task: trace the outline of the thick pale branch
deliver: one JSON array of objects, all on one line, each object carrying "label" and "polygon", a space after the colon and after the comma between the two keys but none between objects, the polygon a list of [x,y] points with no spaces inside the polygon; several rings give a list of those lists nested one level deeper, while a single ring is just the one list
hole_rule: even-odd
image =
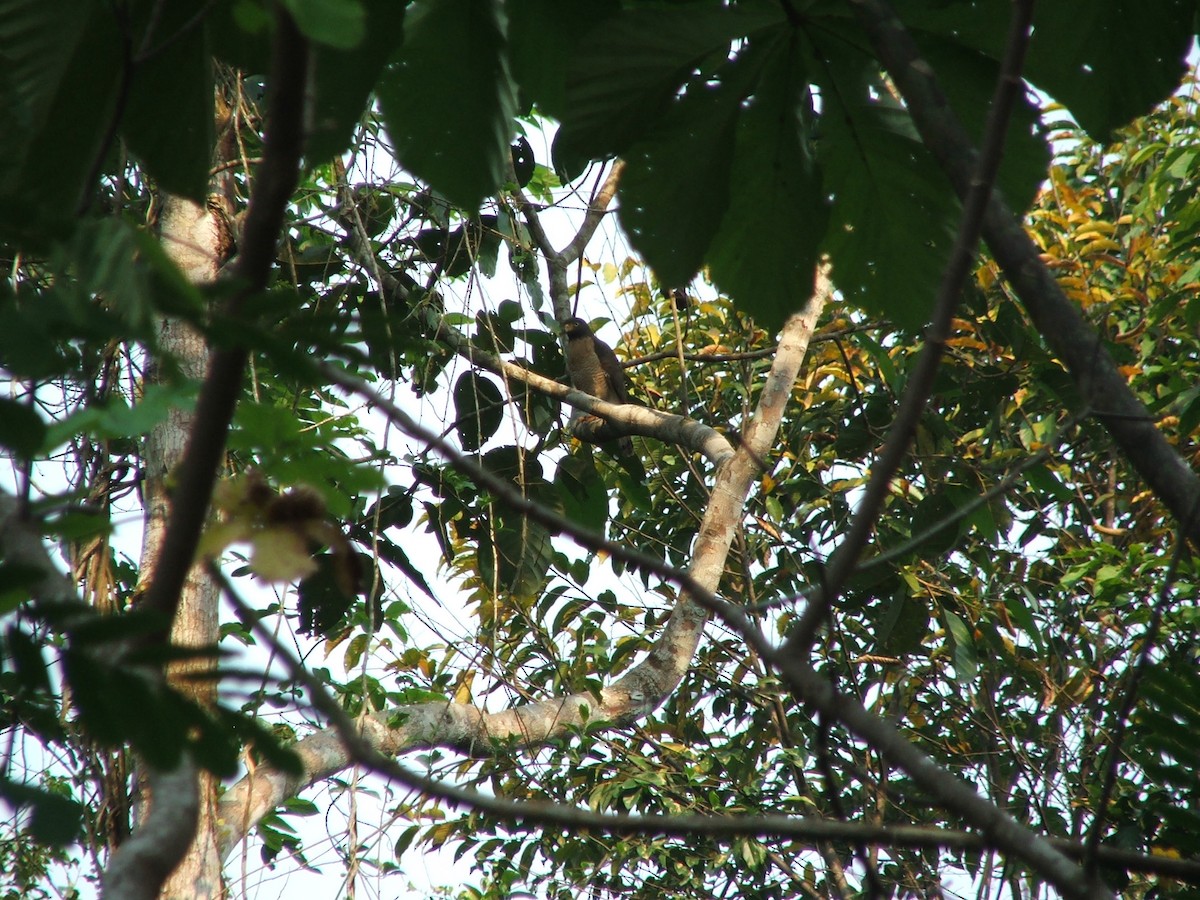
[{"label": "thick pale branch", "polygon": [[703,455],[717,467],[733,455],[733,448],[725,437],[709,426],[687,417],[670,414],[635,404],[611,404],[473,347],[466,338],[444,327],[439,332],[439,337],[474,364],[506,379],[522,383],[585,412],[600,416],[618,426],[620,434],[641,435],[676,444]]},{"label": "thick pale branch", "polygon": [[[287,204],[297,183],[303,139],[304,92],[307,81],[308,45],[287,12],[280,11],[276,18],[270,86],[269,125],[264,142],[263,163],[256,172],[241,245],[231,276],[241,289],[231,299],[226,312],[235,319],[246,300],[266,287]],[[161,612],[168,623],[172,619],[203,528],[228,431],[240,393],[248,352],[243,346],[223,347],[214,352],[197,403],[193,426],[175,481],[171,519],[165,533],[158,563],[142,602],[145,607]]]},{"label": "thick pale branch", "polygon": [[619,160],[613,166],[600,188],[589,203],[587,212],[582,223],[569,244],[560,251],[555,249],[539,219],[537,210],[517,187],[511,195],[525,218],[535,243],[542,253],[546,266],[552,307],[559,322],[566,320],[572,313],[569,297],[567,274],[569,266],[578,261],[602,220],[615,195],[624,166]]},{"label": "thick pale branch", "polygon": [[199,796],[198,771],[186,759],[172,771],[162,771],[147,767],[146,773],[151,797],[148,816],[112,856],[103,876],[102,897],[126,900],[156,900],[162,885],[192,844],[199,813]]},{"label": "thick pale branch", "polygon": [[[816,321],[828,296],[828,281],[822,278],[820,290],[811,298],[804,314],[795,316],[785,328],[777,356],[741,446],[718,470],[711,503],[702,524],[688,575],[674,571],[661,562],[576,527],[533,504],[508,485],[472,463],[361,382],[332,370],[339,384],[373,400],[399,428],[425,442],[503,502],[594,549],[604,549],[632,565],[640,565],[678,584],[683,592],[659,638],[645,659],[597,695],[576,694],[489,714],[463,704],[425,704],[370,716],[357,729],[339,708],[328,704],[327,692],[298,665],[294,675],[309,684],[313,701],[336,725],[301,741],[295,747],[304,764],[304,774],[296,779],[268,770],[252,773],[224,794],[221,813],[227,829],[221,845],[230,850],[259,818],[300,789],[358,760],[419,789],[462,803],[473,803],[477,796],[409,772],[391,758],[402,753],[432,746],[450,747],[466,753],[491,753],[495,742],[533,744],[590,722],[619,726],[645,716],[667,698],[687,671],[710,610],[728,606],[714,597],[744,501],[770,449]],[[512,804],[506,817],[516,817],[526,804]],[[493,799],[498,806],[481,805],[491,812],[510,802]]]},{"label": "thick pale branch", "polygon": [[[302,741],[297,747],[306,766],[309,783],[357,763],[461,808],[475,809],[523,826],[597,830],[617,834],[659,834],[686,837],[704,835],[721,839],[748,836],[817,843],[840,840],[863,845],[968,851],[985,849],[991,845],[984,835],[913,826],[880,826],[801,816],[657,816],[607,815],[565,804],[511,800],[453,786],[406,769],[390,757],[419,747],[455,746],[464,753],[489,752],[497,741],[527,745],[537,743],[528,718],[514,730],[518,717],[536,707],[553,716],[565,716],[552,733],[562,733],[564,725],[580,725],[579,705],[587,704],[591,713],[603,714],[605,706],[593,707],[589,695],[579,695],[489,715],[465,704],[432,703],[381,712],[354,723],[323,686],[290,654],[235,595],[231,595],[251,626],[268,642],[297,678],[309,688],[314,704],[336,724]],[[266,769],[241,780],[222,799],[222,810],[241,819],[224,818],[226,822],[256,820],[304,785],[300,779],[291,783]],[[1131,871],[1156,873],[1200,884],[1200,863],[1138,854],[1101,846],[1096,857],[1103,863]],[[1054,845],[1069,857],[1078,858],[1086,851],[1079,844],[1055,839]],[[246,828],[228,828],[222,850],[229,852]]]},{"label": "thick pale branch", "polygon": [[[228,432],[239,396],[249,352],[242,346],[228,346],[213,352],[198,400],[186,446],[176,474],[170,512],[149,583],[140,605],[161,615],[161,629],[146,641],[166,642],[177,615],[211,499]],[[232,279],[239,285],[225,312],[236,319],[245,301],[266,287],[287,205],[297,183],[303,136],[304,95],[307,83],[308,47],[289,14],[280,7],[276,15],[270,80],[269,127],[264,144],[264,161],[256,174],[240,254],[232,268]],[[198,772],[186,758],[170,772],[147,769],[152,788],[151,810],[134,835],[114,852],[107,868],[102,894],[105,898],[156,897],[193,842],[199,811]],[[153,672],[152,677],[163,678],[162,669]]]},{"label": "thick pale branch", "polygon": [[563,269],[577,261],[606,214],[615,195],[624,166],[623,162],[617,161],[610,170],[600,188],[589,204],[583,221],[570,242],[559,251],[554,247],[539,218],[538,211],[519,188],[512,190],[512,196],[524,218],[536,245],[549,264]]}]

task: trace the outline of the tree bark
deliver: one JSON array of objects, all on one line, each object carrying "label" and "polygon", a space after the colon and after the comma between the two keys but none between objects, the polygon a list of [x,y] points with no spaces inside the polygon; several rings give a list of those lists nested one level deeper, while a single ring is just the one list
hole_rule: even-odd
[{"label": "tree bark", "polygon": [[[232,248],[228,211],[218,197],[203,206],[182,198],[166,196],[160,220],[160,236],[165,250],[194,285],[213,283]],[[148,585],[154,577],[171,508],[170,497],[172,473],[182,457],[195,415],[175,407],[166,420],[147,436],[143,452],[145,509],[140,586]],[[195,837],[183,860],[165,882],[163,897],[203,898],[224,896],[221,857],[218,852],[216,811],[217,783],[208,772],[199,772],[197,804],[186,811],[195,815]],[[171,644],[194,648],[213,648],[219,639],[218,588],[203,568],[195,567],[188,574],[170,634]],[[161,358],[174,360],[183,376],[198,383],[204,376],[210,353],[202,335],[186,323],[165,318],[159,325],[159,351]],[[215,700],[216,680],[202,676],[214,666],[211,657],[173,663],[167,677],[174,688],[205,706]],[[140,791],[143,801],[153,808],[155,797],[144,779]],[[147,383],[157,380],[164,375],[161,365],[147,371]],[[182,767],[196,777],[190,764]],[[144,827],[149,817],[140,816]]]}]

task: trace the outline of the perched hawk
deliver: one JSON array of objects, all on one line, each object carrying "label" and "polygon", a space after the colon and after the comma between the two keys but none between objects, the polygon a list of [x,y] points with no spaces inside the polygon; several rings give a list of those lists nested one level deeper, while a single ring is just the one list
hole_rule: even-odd
[{"label": "perched hawk", "polygon": [[[566,366],[572,385],[577,389],[614,404],[628,403],[625,375],[621,365],[613,350],[605,343],[597,338],[583,319],[575,317],[564,322],[562,328],[567,337]],[[625,436],[618,439],[618,447],[621,455],[632,455],[632,445],[629,437]]]}]

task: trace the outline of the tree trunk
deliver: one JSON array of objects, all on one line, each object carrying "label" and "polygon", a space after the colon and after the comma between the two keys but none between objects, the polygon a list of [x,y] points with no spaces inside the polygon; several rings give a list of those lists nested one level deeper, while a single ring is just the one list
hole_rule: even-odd
[{"label": "tree trunk", "polygon": [[[160,225],[163,247],[193,284],[201,285],[213,282],[232,247],[228,211],[220,198],[212,198],[207,206],[169,195],[164,202]],[[140,579],[145,586],[153,577],[170,511],[171,473],[181,458],[192,424],[192,412],[173,408],[167,420],[148,435],[144,447],[145,486],[145,514]],[[161,896],[176,898],[208,898],[225,896],[221,861],[215,840],[217,782],[206,772],[199,773],[199,800],[196,836],[184,860],[166,882]],[[198,648],[215,646],[219,637],[217,585],[198,567],[189,573],[170,635],[173,645]],[[159,326],[159,358],[176,360],[184,377],[198,381],[204,376],[209,354],[203,336],[186,323],[165,319]],[[172,664],[167,676],[176,689],[205,705],[215,700],[215,679],[194,677],[213,667],[211,657]],[[159,366],[147,371],[147,383],[164,376]],[[140,788],[141,799],[153,803],[143,783]]]}]

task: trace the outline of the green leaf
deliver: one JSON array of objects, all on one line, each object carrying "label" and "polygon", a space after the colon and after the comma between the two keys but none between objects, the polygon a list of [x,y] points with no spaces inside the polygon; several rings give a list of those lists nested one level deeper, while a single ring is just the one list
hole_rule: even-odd
[{"label": "green leaf", "polygon": [[0,565],[0,615],[7,615],[29,599],[34,589],[45,577],[45,573],[37,567],[3,561]]},{"label": "green leaf", "polygon": [[465,372],[460,376],[455,385],[453,396],[456,412],[456,425],[462,446],[465,450],[472,451],[480,449],[485,442],[497,432],[503,420],[504,398],[494,382],[473,372]]},{"label": "green leaf", "polygon": [[928,320],[952,242],[959,206],[943,174],[914,132],[909,116],[885,95],[876,94],[867,60],[849,58],[842,41],[817,50],[817,54],[834,53],[833,62],[817,71],[826,108],[822,111],[819,155],[825,178],[825,190],[834,198],[826,245],[833,262],[833,281],[849,302],[917,329]]},{"label": "green leaf", "polygon": [[473,211],[500,187],[507,170],[516,103],[508,67],[505,17],[498,0],[417,0],[406,19],[405,42],[378,85],[378,93],[389,133],[401,164],[462,208]]},{"label": "green leaf", "polygon": [[589,453],[566,455],[560,462],[555,473],[554,483],[561,501],[564,515],[573,523],[602,534],[608,517],[608,497],[606,488],[596,469]]},{"label": "green leaf", "polygon": [[355,594],[345,590],[347,580],[343,563],[332,553],[321,553],[315,557],[318,570],[300,580],[297,590],[298,594],[299,630],[306,634],[329,636],[341,628],[355,601]]},{"label": "green leaf", "polygon": [[[163,189],[202,203],[207,193],[214,135],[214,90],[211,55],[205,29],[195,27],[196,17],[203,14],[209,4],[196,0],[169,3],[154,9],[153,32],[142,38],[149,49],[144,60],[134,67],[121,129],[129,147]],[[139,27],[138,32],[145,35],[149,22]]]},{"label": "green leaf", "polygon": [[493,526],[480,535],[476,556],[477,574],[492,594],[508,593],[520,598],[532,598],[542,589],[554,554],[549,532],[545,527],[528,519],[519,518],[511,525]]},{"label": "green leaf", "polygon": [[[1187,68],[1187,56],[1193,40],[1195,5],[1191,0],[1147,0],[1135,4],[1124,0],[1098,0],[1088,3],[1041,3],[1036,5],[1033,36],[1025,65],[1025,77],[1065,106],[1093,139],[1104,143],[1111,139],[1113,130],[1148,112],[1178,89]],[[1006,4],[945,3],[938,0],[906,4],[902,16],[912,29],[932,31],[987,53],[995,59],[1001,58],[1010,13]]]},{"label": "green leaf", "polygon": [[779,22],[783,16],[776,5],[755,3],[729,8],[703,8],[687,7],[635,9],[604,21],[580,44],[569,76],[562,125],[554,141],[555,165],[570,178],[579,173],[588,161],[622,153],[667,111],[679,88],[692,78],[694,70],[709,58],[723,60],[732,42],[754,31]]},{"label": "green leaf", "polygon": [[342,50],[354,49],[361,43],[366,32],[366,14],[361,2],[357,0],[283,0],[284,4],[294,17],[297,25],[304,35],[318,45],[326,45]]},{"label": "green leaf", "polygon": [[629,149],[621,182],[620,220],[635,248],[648,260],[663,284],[686,285],[698,271],[729,203],[736,128],[742,102],[752,87],[752,78],[760,71],[759,54],[744,52],[732,63],[719,69],[706,83],[689,85],[684,96],[671,106],[660,125]]},{"label": "green leaf", "polygon": [[506,7],[510,22],[509,32],[511,64],[514,78],[519,84],[523,111],[535,102],[541,112],[562,119],[568,109],[566,94],[567,73],[585,35],[619,9],[617,0],[507,0]]},{"label": "green leaf", "polygon": [[319,44],[315,50],[313,64],[313,123],[305,144],[306,158],[315,164],[340,155],[349,145],[354,130],[367,108],[370,94],[388,59],[403,39],[406,5],[396,0],[365,0],[365,34],[352,50]]},{"label": "green leaf", "polygon": [[953,613],[943,609],[943,615],[951,640],[956,680],[962,683],[969,681],[978,673],[980,665],[975,651],[974,642],[970,630],[962,619]]},{"label": "green leaf", "polygon": [[[922,42],[922,54],[933,67],[955,113],[974,140],[977,147],[981,145],[1000,68],[998,62],[954,42],[934,39]],[[1031,103],[1028,95],[1022,91],[1013,109],[1006,133],[1001,166],[998,172],[996,186],[1012,209],[1019,215],[1028,209],[1046,176],[1051,157],[1039,110]]]},{"label": "green leaf", "polygon": [[1026,75],[1070,109],[1075,118],[1096,141],[1109,141],[1113,130],[1148,112],[1178,88],[1187,69],[1187,56],[1194,37],[1195,4],[1189,0],[1100,0],[1082,5],[1054,3],[1038,4],[1035,20],[1035,37],[1031,46]]},{"label": "green leaf", "polygon": [[121,78],[120,49],[123,43],[111,5],[91,0],[70,4],[45,3],[40,0],[9,0],[0,16],[0,135],[0,159],[6,161],[0,173],[0,233],[9,232],[35,241],[71,225],[88,187],[86,180],[106,148],[104,142],[113,117]]},{"label": "green leaf", "polygon": [[799,111],[807,101],[807,84],[798,45],[783,33],[770,36],[772,59],[748,108],[743,111],[738,126],[732,177],[734,186],[728,209],[712,245],[708,260],[713,280],[762,326],[774,334],[791,314],[800,310],[813,291],[819,242],[824,234],[828,215],[821,181],[805,141]]},{"label": "green leaf", "polygon": [[1026,587],[1021,590],[1009,592],[1005,597],[1005,607],[1014,624],[1032,640],[1036,649],[1041,653],[1044,646],[1040,629],[1033,615],[1031,606],[1036,606],[1036,600]]},{"label": "green leaf", "polygon": [[0,795],[14,807],[27,808],[31,811],[28,833],[32,839],[42,844],[53,846],[64,846],[78,839],[81,833],[83,806],[74,800],[42,789],[12,781],[0,775]]},{"label": "green leaf", "polygon": [[9,448],[17,457],[29,459],[44,445],[47,427],[35,410],[27,404],[5,397],[0,397],[0,445]]}]

